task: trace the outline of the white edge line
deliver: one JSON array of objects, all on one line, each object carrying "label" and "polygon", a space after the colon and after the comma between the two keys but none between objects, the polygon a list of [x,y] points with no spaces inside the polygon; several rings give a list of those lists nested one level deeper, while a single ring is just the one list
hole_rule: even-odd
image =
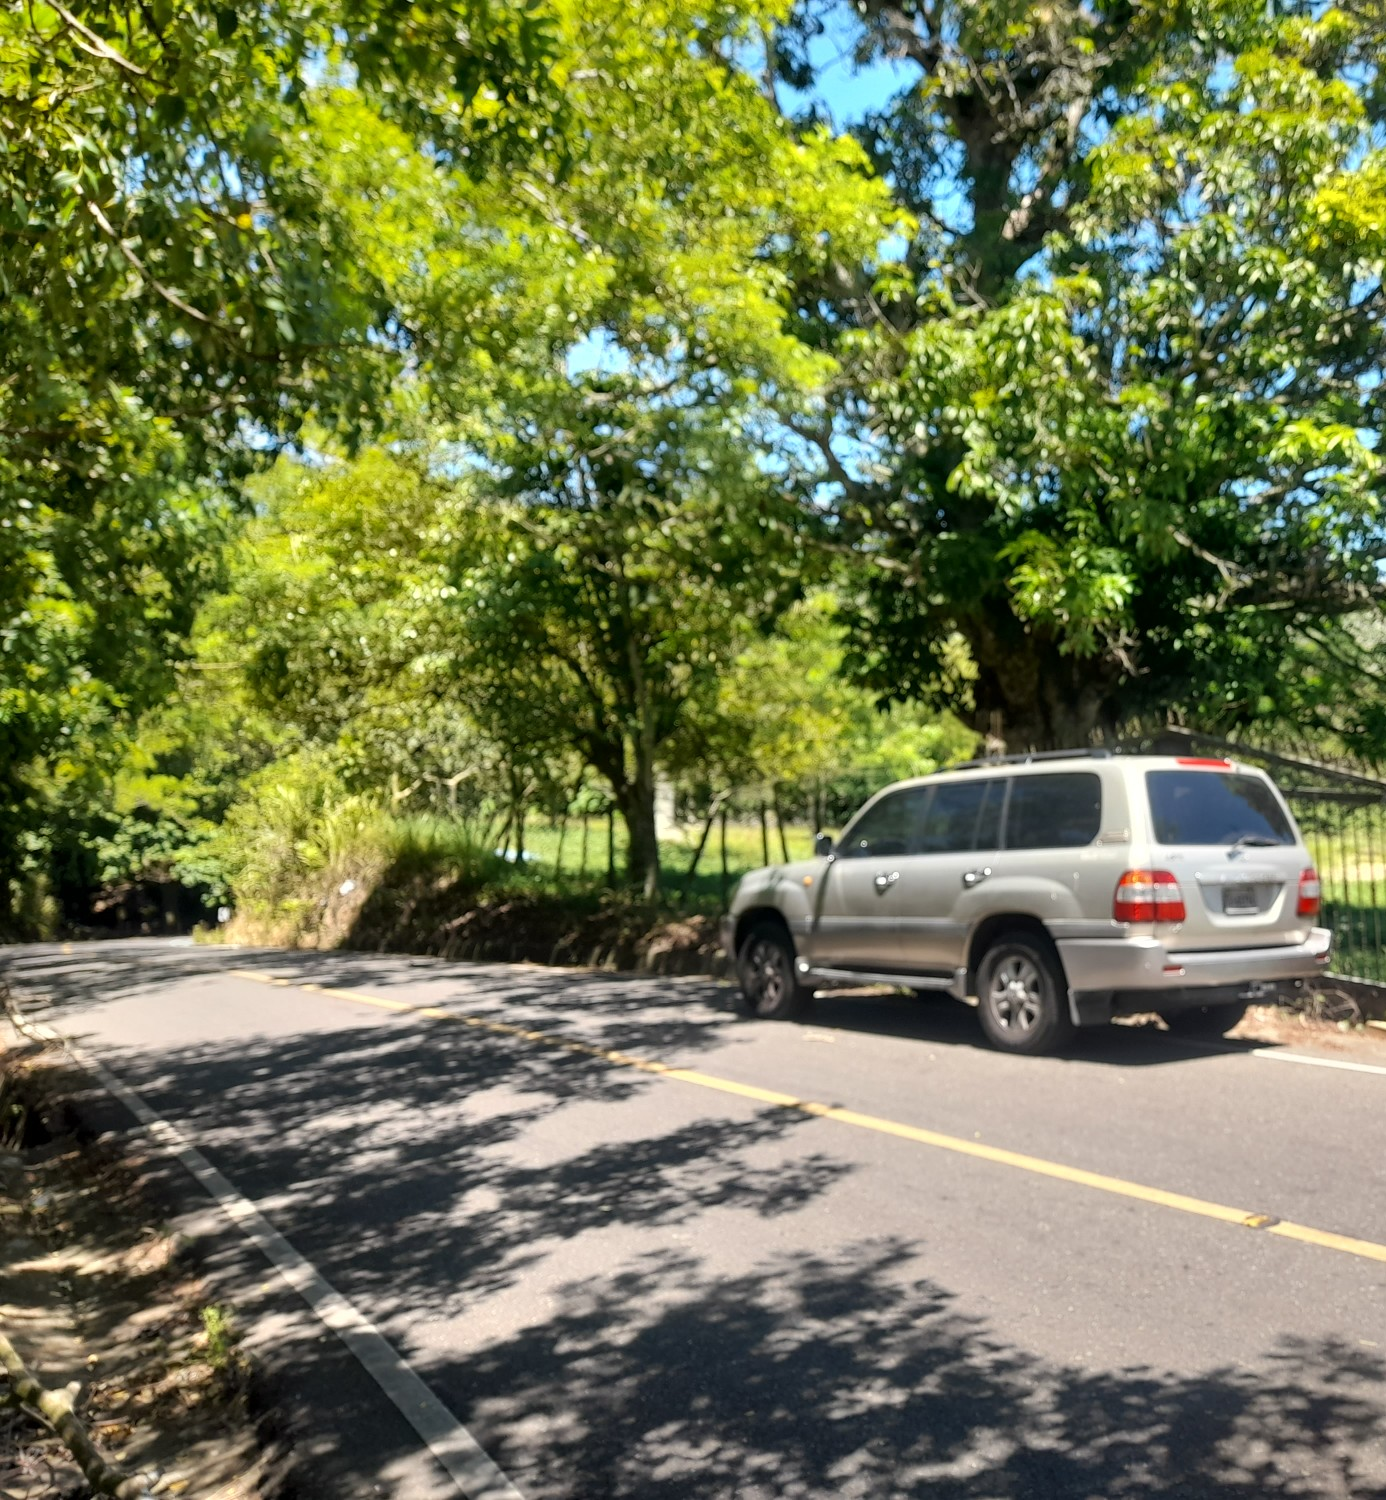
[{"label": "white edge line", "polygon": [[341,1340],[392,1402],[469,1500],[524,1500],[523,1496],[461,1423],[391,1345],[381,1332],[312,1265],[265,1217],[174,1125],[157,1115],[146,1102],[100,1062],[46,1026],[32,1026],[35,1033],[61,1045],[137,1118],[150,1135],[181,1163],[273,1265],[283,1280]]},{"label": "white edge line", "polygon": [[1360,1063],[1317,1057],[1285,1051],[1275,1048],[1256,1048],[1251,1052],[1254,1057],[1270,1060],[1307,1065],[1386,1076],[1386,1066]]}]

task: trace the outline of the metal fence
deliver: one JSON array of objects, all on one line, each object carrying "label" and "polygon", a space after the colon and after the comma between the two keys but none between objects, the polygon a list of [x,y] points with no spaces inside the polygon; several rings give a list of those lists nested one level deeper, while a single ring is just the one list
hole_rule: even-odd
[{"label": "metal fence", "polygon": [[1322,887],[1322,922],[1334,932],[1333,974],[1341,978],[1386,985],[1386,782],[1371,775],[1366,768],[1350,769],[1287,753],[1285,748],[1270,748],[1171,728],[1142,741],[1136,748],[1181,753],[1217,753],[1259,766],[1271,774],[1292,808],[1313,857]]}]

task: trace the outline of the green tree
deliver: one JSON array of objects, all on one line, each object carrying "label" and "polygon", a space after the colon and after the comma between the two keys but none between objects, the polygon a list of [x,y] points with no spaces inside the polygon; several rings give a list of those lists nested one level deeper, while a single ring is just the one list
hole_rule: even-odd
[{"label": "green tree", "polygon": [[436,155],[475,149],[483,157],[545,130],[550,23],[542,10],[457,1],[423,8],[397,0],[269,0],[237,5],[171,0],[135,7],[95,0],[39,2],[0,14],[0,654],[0,925],[26,848],[44,840],[48,785],[80,743],[88,753],[171,687],[170,665],[185,649],[195,598],[215,575],[221,486],[254,463],[268,442],[292,434],[309,409],[351,431],[363,427],[401,344],[386,297],[352,252],[347,222],[329,203],[304,146],[313,75],[348,77],[371,109],[428,138]]},{"label": "green tree", "polygon": [[[918,222],[888,296],[869,262],[837,288],[820,279],[803,284],[801,311],[843,366],[816,419],[791,418],[836,487],[841,537],[861,558],[856,665],[880,691],[952,704],[1017,748],[1064,745],[1175,709],[1226,726],[1275,715],[1358,733],[1373,725],[1355,680],[1366,660],[1346,619],[1380,608],[1386,537],[1380,522],[1386,161],[1380,149],[1379,31],[1348,9],[1206,0],[1171,7],[932,0],[907,8],[864,0],[862,54],[907,59],[915,80],[865,126],[863,137]],[[801,16],[780,43],[792,63],[813,23]],[[966,641],[976,672],[962,677],[949,654],[955,636]]]},{"label": "green tree", "polygon": [[566,134],[505,169],[440,177],[402,134],[376,136],[373,154],[337,150],[337,140],[359,138],[352,97],[323,101],[321,168],[409,329],[419,374],[397,406],[401,428],[437,454],[440,437],[453,440],[452,467],[470,475],[480,509],[460,562],[458,652],[473,707],[490,735],[512,745],[568,746],[606,780],[630,830],[631,879],[650,891],[657,881],[653,777],[690,706],[710,694],[739,630],[765,624],[803,582],[806,498],[782,457],[766,449],[767,397],[799,410],[835,369],[835,359],[802,338],[787,297],[795,280],[872,256],[899,218],[857,144],[821,130],[793,133],[736,58],[781,13],[775,4],[696,14],[667,4],[637,13],[605,0],[558,7]]},{"label": "green tree", "polygon": [[628,880],[649,895],[656,891],[660,866],[655,824],[655,774],[674,752],[679,733],[710,711],[722,675],[749,632],[772,624],[801,586],[806,552],[799,510],[757,463],[755,456],[726,414],[615,399],[599,408],[577,401],[572,421],[514,460],[500,492],[483,498],[459,552],[455,599],[459,670],[477,715],[494,735],[517,739],[524,733],[571,750],[605,780],[628,828]]},{"label": "green tree", "polygon": [[701,742],[696,769],[717,775],[723,787],[766,795],[778,813],[803,812],[817,825],[831,823],[890,781],[926,774],[972,754],[977,737],[952,716],[905,703],[879,708],[876,695],[853,680],[846,668],[848,645],[837,596],[826,588],[793,605],[772,632],[750,639],[720,681],[715,715],[694,730]]},{"label": "green tree", "polygon": [[476,529],[472,482],[440,474],[441,456],[369,449],[352,459],[321,455],[313,464],[286,459],[251,484],[257,514],[240,530],[224,590],[203,609],[198,634],[199,663],[215,681],[229,671],[231,690],[275,725],[281,755],[304,755],[347,792],[373,799],[397,815],[428,805],[482,831],[503,815],[507,837],[522,846],[525,808],[569,778],[563,742],[546,711],[529,720],[516,709],[480,722],[474,685],[460,670],[453,579],[458,538]]}]

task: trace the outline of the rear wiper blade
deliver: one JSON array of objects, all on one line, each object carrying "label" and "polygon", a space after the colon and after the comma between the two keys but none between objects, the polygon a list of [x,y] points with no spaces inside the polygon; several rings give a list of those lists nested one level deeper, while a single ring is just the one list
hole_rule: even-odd
[{"label": "rear wiper blade", "polygon": [[1280,847],[1282,841],[1272,837],[1256,834],[1247,834],[1241,836],[1229,846],[1229,852],[1246,847]]}]

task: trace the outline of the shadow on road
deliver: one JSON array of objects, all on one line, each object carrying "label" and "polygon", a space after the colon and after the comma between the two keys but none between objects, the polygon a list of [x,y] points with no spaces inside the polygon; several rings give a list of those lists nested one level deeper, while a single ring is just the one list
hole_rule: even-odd
[{"label": "shadow on road", "polygon": [[[522,965],[472,963],[394,955],[193,947],[132,941],[76,945],[66,954],[49,947],[0,949],[0,977],[7,969],[51,998],[57,1014],[70,1023],[90,1006],[198,976],[215,976],[229,967],[265,971],[299,983],[309,981],[384,995],[427,982],[439,986],[438,996],[417,1002],[467,1010],[472,999],[531,1025],[553,1027],[581,1018],[584,1036],[605,1046],[659,1056],[678,1049],[700,1049],[721,1043],[737,1026],[773,1024],[744,1021],[733,1012],[731,985],[717,981]],[[829,993],[818,994],[803,1022],[816,1027],[905,1038],[940,1046],[989,1050],[971,1007],[940,997],[897,992]],[[1266,1041],[1183,1039],[1151,1026],[1119,1025],[1081,1032],[1060,1057],[1121,1068],[1187,1064],[1201,1058],[1266,1048]]]},{"label": "shadow on road", "polygon": [[[1368,1500],[1386,1495],[1379,1394],[1386,1367],[1380,1357],[1340,1342],[1282,1342],[1257,1369],[1223,1368],[1189,1379],[1146,1368],[1099,1371],[1054,1367],[1006,1343],[984,1321],[958,1312],[948,1291],[916,1275],[919,1246],[888,1239],[861,1242],[840,1256],[786,1256],[747,1268],[743,1276],[709,1281],[692,1255],[664,1249],[600,1283],[570,1286],[551,1316],[462,1369],[437,1368],[431,1378],[458,1403],[479,1413],[492,1449],[509,1459],[526,1494],[704,1500],[707,1496],[926,1497],[930,1500],[1152,1500],[1252,1500],[1329,1495]],[[539,1417],[548,1419],[544,1473],[525,1473],[522,1439]]]},{"label": "shadow on road", "polygon": [[[828,992],[817,995],[805,1021],[824,1028],[926,1041],[932,1045],[977,1047],[988,1050],[972,1007],[938,996],[891,993],[845,994]],[[1120,1024],[1081,1030],[1070,1046],[1057,1054],[1060,1058],[1127,1068],[1189,1063],[1197,1058],[1253,1051],[1275,1045],[1264,1041],[1220,1038],[1194,1039],[1178,1037],[1149,1024]]]},{"label": "shadow on road", "polygon": [[[1282,1341],[1250,1364],[1176,1375],[1153,1368],[1085,1369],[1048,1362],[1010,1342],[921,1271],[930,1261],[926,1229],[907,1239],[838,1224],[823,1244],[824,1215],[799,1221],[859,1169],[801,1113],[736,1106],[585,1056],[461,1027],[429,1027],[344,1011],[342,1024],[177,1045],[101,1049],[130,1085],[191,1128],[203,1149],[297,1246],[388,1333],[533,1500],[751,1500],[924,1497],[934,1500],[1283,1500],[1314,1495],[1386,1500],[1381,1398],[1386,1362],[1362,1345]],[[732,1022],[717,987],[536,970],[455,967],[518,1015],[569,1012],[605,1044],[658,1055],[717,1043]],[[190,949],[145,956],[52,953],[26,964],[28,982],[50,989],[55,1020],[77,1030],[90,1003],[224,968],[227,955]],[[890,998],[821,1001],[813,1022],[962,1041],[966,1011]],[[411,974],[403,965],[350,955],[240,955],[233,962],[385,992]],[[1112,1038],[1115,1062],[1160,1040]],[[304,1389],[330,1352],[307,1343]],[[588,1267],[582,1279],[556,1280],[561,1265]],[[445,980],[454,966],[427,964],[427,976]]]}]

